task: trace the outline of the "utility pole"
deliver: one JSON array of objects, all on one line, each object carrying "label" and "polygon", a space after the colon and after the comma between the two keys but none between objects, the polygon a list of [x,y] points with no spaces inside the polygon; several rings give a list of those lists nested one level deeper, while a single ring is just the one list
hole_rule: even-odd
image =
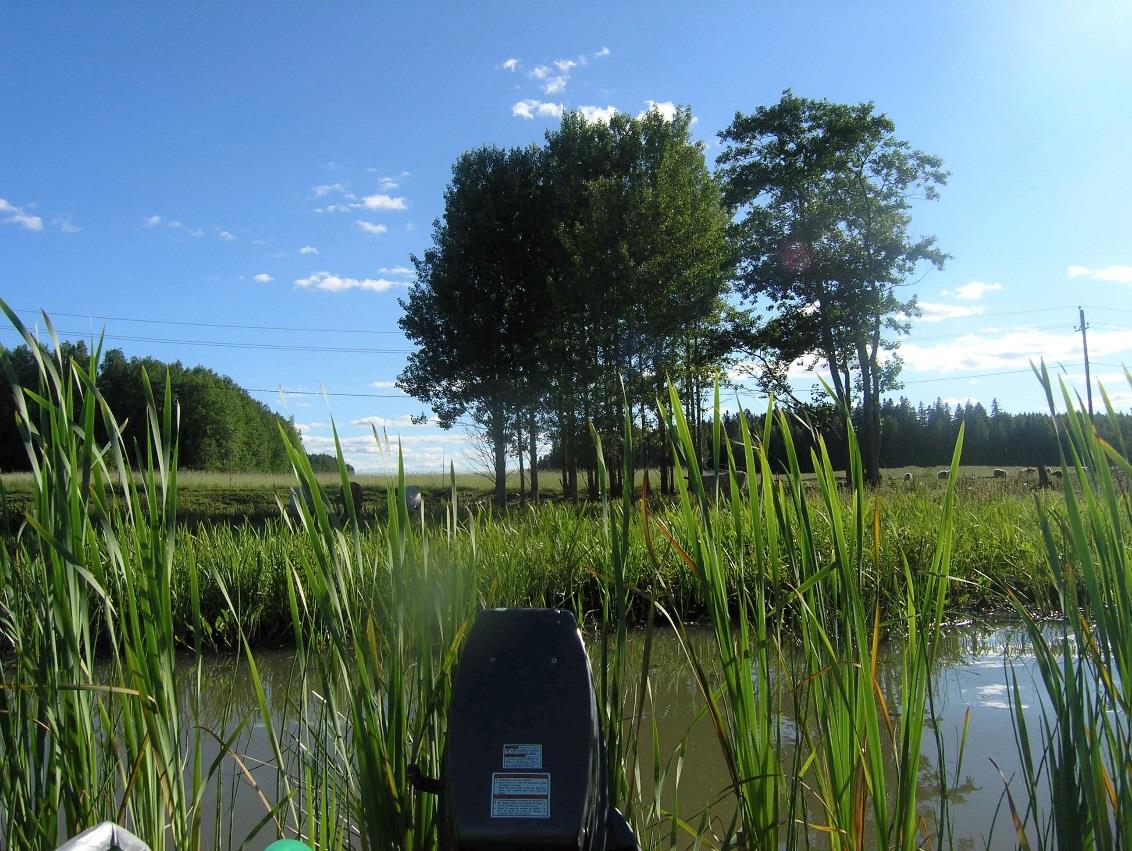
[{"label": "utility pole", "polygon": [[1087,403],[1091,422],[1093,418],[1093,410],[1092,389],[1090,371],[1090,364],[1087,345],[1087,325],[1085,319],[1083,308],[1079,306],[1079,329],[1081,333],[1083,349],[1086,381],[1087,387]]}]

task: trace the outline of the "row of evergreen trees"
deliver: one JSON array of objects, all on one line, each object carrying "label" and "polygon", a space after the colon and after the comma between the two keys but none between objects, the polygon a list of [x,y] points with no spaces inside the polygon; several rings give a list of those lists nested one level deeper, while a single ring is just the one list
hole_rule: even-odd
[{"label": "row of evergreen trees", "polygon": [[[881,407],[882,431],[880,463],[887,468],[914,466],[946,466],[950,461],[961,424],[965,429],[962,461],[963,465],[1006,467],[1059,464],[1056,430],[1061,421],[1046,413],[1007,413],[993,401],[989,410],[979,402],[952,406],[938,398],[934,404],[914,404],[905,398],[885,400]],[[825,441],[835,468],[846,469],[846,442],[839,421],[828,407],[814,407],[801,414],[786,416],[803,471],[810,472],[810,450],[816,447],[818,435]],[[1132,446],[1132,415],[1119,413],[1114,422],[1106,415],[1095,418],[1100,436],[1115,447]],[[775,429],[768,452],[773,470],[785,469],[786,453],[779,431]],[[723,414],[723,429],[732,442],[740,439],[739,414]],[[556,444],[539,461],[543,470],[561,467],[561,452]],[[764,412],[744,411],[753,435],[763,435]],[[711,465],[710,428],[700,429],[700,457]],[[639,443],[634,462],[640,467],[647,462]],[[591,469],[595,460],[591,451],[582,460],[583,467]],[[655,465],[658,457],[655,451],[647,463]],[[735,459],[740,469],[744,464],[740,452]],[[853,418],[860,421],[860,410]]]},{"label": "row of evergreen trees", "polygon": [[[228,378],[202,366],[186,367],[181,362],[166,363],[151,357],[126,357],[120,349],[105,351],[98,368],[97,385],[120,424],[124,424],[127,445],[145,445],[146,405],[142,369],[149,375],[158,406],[164,405],[165,377],[168,372],[173,399],[180,405],[180,466],[185,469],[231,472],[283,472],[291,469],[279,428],[297,445],[300,437],[292,421],[283,419]],[[0,471],[27,470],[29,464],[18,429],[11,380],[6,371],[0,396]],[[11,377],[32,391],[39,383],[33,352],[25,345],[2,353]],[[68,370],[73,360],[84,369],[91,355],[85,343],[61,343],[60,356]]]}]

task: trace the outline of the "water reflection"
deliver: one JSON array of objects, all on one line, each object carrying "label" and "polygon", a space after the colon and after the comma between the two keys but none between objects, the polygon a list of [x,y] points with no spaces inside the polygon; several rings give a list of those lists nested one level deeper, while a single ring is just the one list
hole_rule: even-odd
[{"label": "water reflection", "polygon": [[[1024,630],[1019,625],[972,622],[948,628],[939,647],[938,662],[931,683],[930,717],[921,755],[919,778],[922,822],[935,832],[939,815],[940,749],[949,790],[945,847],[1006,849],[1017,847],[1004,797],[1005,779],[1016,773],[1017,757],[1011,702],[1018,699],[1033,730],[1046,700]],[[728,776],[712,726],[705,716],[699,686],[674,635],[664,631],[653,634],[649,668],[649,693],[643,703],[638,766],[634,781],[642,800],[676,813],[694,826],[708,825],[721,834],[733,816]],[[248,782],[245,771],[252,775],[269,801],[276,789],[272,755],[246,664],[230,658],[207,660],[201,706],[201,725],[215,732],[242,728],[234,743],[244,765],[230,758],[222,773],[219,793],[235,814],[229,833],[236,846],[265,814],[264,804]],[[294,714],[300,691],[293,652],[257,652],[256,660],[275,727],[285,741],[299,729]],[[782,679],[784,699],[777,726],[784,765],[791,766],[800,735],[786,685],[797,673],[788,669],[797,661],[786,657],[776,675]],[[893,712],[899,712],[899,647],[888,647],[883,653],[877,679]],[[691,648],[703,658],[710,658],[713,639],[709,631],[691,631]],[[629,670],[639,675],[645,637],[640,632],[631,636]],[[962,765],[957,764],[967,712],[970,716]],[[631,706],[636,706],[637,694],[630,693]],[[654,764],[654,746],[661,764]]]}]

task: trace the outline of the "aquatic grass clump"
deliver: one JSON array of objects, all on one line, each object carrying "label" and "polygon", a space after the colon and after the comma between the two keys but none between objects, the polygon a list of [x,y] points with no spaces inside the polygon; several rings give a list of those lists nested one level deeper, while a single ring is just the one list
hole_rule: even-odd
[{"label": "aquatic grass clump", "polygon": [[[917,848],[946,836],[946,779],[944,775],[935,837],[920,819],[917,785],[930,696],[928,691],[949,585],[954,484],[962,437],[952,459],[952,482],[945,490],[930,569],[918,575],[906,568],[896,580],[880,576],[881,507],[866,486],[854,432],[848,430],[850,494],[844,501],[824,444],[819,440],[811,460],[817,472],[817,501],[807,491],[784,415],[771,409],[760,441],[743,428],[740,443],[752,487],[744,498],[735,482],[736,463],[730,442],[720,442],[718,390],[712,448],[714,468],[731,470],[730,518],[737,547],[721,547],[720,515],[713,510],[678,397],[673,390],[663,412],[674,438],[681,511],[672,525],[654,517],[657,528],[698,579],[713,629],[715,659],[701,658],[679,620],[672,618],[697,678],[729,772],[737,822],[724,828],[723,842],[751,849],[807,848],[820,837],[834,849]],[[876,674],[882,634],[902,636],[902,671],[897,693],[886,693]],[[776,424],[786,448],[788,470],[780,480],[772,476],[766,453]],[[901,589],[898,617],[883,621],[877,591],[882,584]],[[799,735],[790,745],[782,724],[790,716]],[[708,671],[717,664],[723,683],[713,687]],[[786,652],[792,634],[800,639],[800,654]],[[825,541],[814,532],[821,525],[830,531]],[[682,469],[688,469],[688,487],[683,486]],[[735,592],[727,577],[739,576]]]},{"label": "aquatic grass clump", "polygon": [[[147,379],[147,443],[137,449],[138,478],[131,475],[121,429],[96,387],[100,343],[86,363],[65,361],[49,319],[44,316],[55,353],[42,346],[5,303],[0,304],[38,362],[38,388],[20,387],[5,359],[4,365],[17,409],[17,422],[32,469],[32,504],[12,546],[0,549],[0,764],[0,831],[11,848],[50,849],[58,845],[59,829],[72,836],[107,818],[117,819],[153,847],[199,848],[202,788],[216,766],[203,766],[197,704],[190,698],[188,717],[182,716],[175,657],[180,645],[170,605],[176,508],[176,420],[167,386],[164,410],[157,412]],[[201,651],[199,623],[194,650],[198,695]],[[117,481],[127,483],[120,499],[111,497]]]},{"label": "aquatic grass clump", "polygon": [[[1064,430],[1058,430],[1065,507],[1063,517],[1048,510],[1038,496],[1040,528],[1047,556],[1044,578],[1056,592],[1065,622],[1054,635],[1033,617],[1021,601],[1015,601],[1016,611],[1026,626],[1049,701],[1036,731],[1026,725],[1017,681],[1013,684],[1014,719],[1022,771],[1022,794],[1018,802],[1010,793],[1009,802],[1020,848],[1122,849],[1132,840],[1132,541],[1126,527],[1132,510],[1125,484],[1132,474],[1125,445],[1114,447],[1099,437],[1096,426],[1078,399],[1076,405],[1062,382],[1060,398],[1065,407]],[[1044,364],[1034,370],[1043,386],[1051,412],[1056,410],[1053,383]],[[1108,394],[1102,390],[1107,416],[1115,421],[1115,412]],[[1050,803],[1045,813],[1039,809],[1043,798]]]}]

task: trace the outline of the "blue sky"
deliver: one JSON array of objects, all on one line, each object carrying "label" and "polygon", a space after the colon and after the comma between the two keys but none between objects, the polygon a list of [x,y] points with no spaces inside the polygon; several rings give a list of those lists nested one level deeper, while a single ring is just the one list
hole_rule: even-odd
[{"label": "blue sky", "polygon": [[1119,365],[1132,362],[1132,108],[1132,4],[1125,2],[899,2],[335,4],[4,4],[0,14],[0,294],[30,322],[41,307],[73,338],[105,328],[110,347],[215,368],[300,425],[311,450],[326,449],[332,415],[357,466],[377,470],[391,460],[373,445],[370,421],[403,438],[408,467],[423,470],[469,465],[466,434],[407,424],[423,407],[392,388],[409,346],[395,328],[411,255],[425,250],[454,158],[472,146],[538,143],[562,110],[627,111],[690,105],[711,161],[719,151],[716,135],[736,114],[776,101],[786,86],[803,96],[849,102],[873,100],[912,145],[943,157],[952,176],[939,201],[915,210],[914,230],[936,235],[952,262],[910,284],[926,309],[904,344],[906,395],[915,401],[972,399],[1013,411],[1042,409],[1039,387],[1025,371],[1030,358],[1044,356],[1084,388],[1076,306],[1086,307],[1093,367],[1126,410],[1132,400]]}]

